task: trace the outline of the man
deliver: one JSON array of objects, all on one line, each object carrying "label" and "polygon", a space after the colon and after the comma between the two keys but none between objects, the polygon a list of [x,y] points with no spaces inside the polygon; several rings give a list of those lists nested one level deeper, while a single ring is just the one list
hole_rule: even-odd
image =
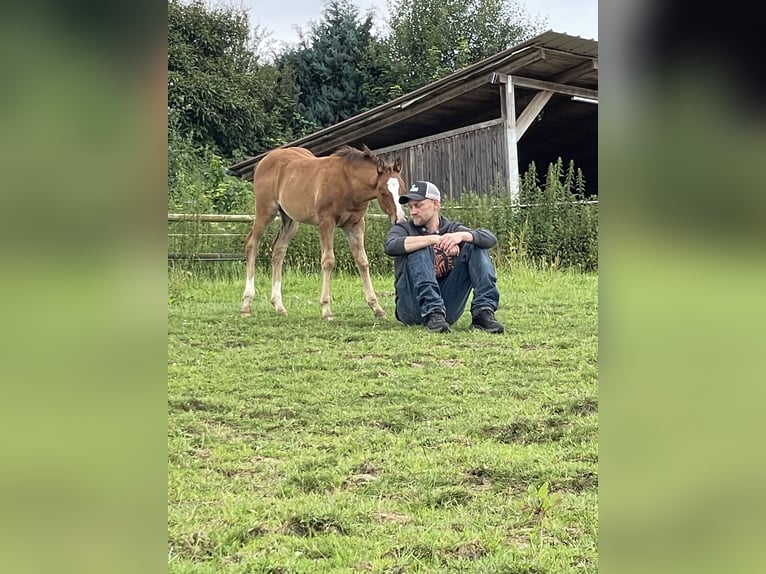
[{"label": "man", "polygon": [[411,218],[405,222],[392,225],[385,243],[385,253],[395,258],[396,318],[406,325],[423,324],[426,330],[434,332],[450,332],[450,324],[455,323],[464,312],[469,295],[473,291],[471,306],[472,322],[470,327],[493,333],[504,333],[504,326],[493,316],[499,305],[499,292],[496,285],[496,275],[488,250],[497,244],[496,236],[486,229],[471,229],[457,222],[452,222],[440,214],[440,191],[432,182],[416,181],[406,195],[398,197],[400,203],[409,205]]}]

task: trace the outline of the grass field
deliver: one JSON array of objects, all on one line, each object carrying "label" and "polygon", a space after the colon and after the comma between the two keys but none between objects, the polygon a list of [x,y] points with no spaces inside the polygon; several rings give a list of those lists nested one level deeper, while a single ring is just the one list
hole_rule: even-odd
[{"label": "grass field", "polygon": [[334,323],[322,322],[318,300],[320,277],[287,273],[282,290],[289,316],[277,318],[268,300],[270,278],[258,273],[252,318],[242,320],[238,313],[244,278],[201,279],[177,270],[169,273],[168,394],[168,564],[170,573],[436,572],[501,573],[597,572],[598,404],[597,275],[519,268],[498,273],[502,300],[497,316],[507,326],[504,336],[468,331],[468,313],[446,334],[431,334],[418,327],[402,327],[393,317],[392,277],[374,277],[374,284],[388,317],[376,320],[365,303],[357,275],[337,275],[332,282]]}]

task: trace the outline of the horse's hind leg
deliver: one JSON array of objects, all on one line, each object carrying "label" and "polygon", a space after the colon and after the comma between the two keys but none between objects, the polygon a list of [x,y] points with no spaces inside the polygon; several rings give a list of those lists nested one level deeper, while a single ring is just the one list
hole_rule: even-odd
[{"label": "horse's hind leg", "polygon": [[321,254],[322,280],[322,287],[320,297],[320,301],[323,319],[331,322],[334,318],[331,309],[331,301],[330,286],[332,273],[335,265],[335,260],[333,242],[334,238],[335,222],[331,219],[326,219],[319,222],[319,230]]},{"label": "horse's hind leg", "polygon": [[369,261],[364,246],[364,239],[365,223],[363,218],[358,224],[344,227],[344,231],[348,241],[350,249],[355,259],[356,263],[362,282],[364,294],[367,302],[376,317],[385,317],[385,311],[381,308],[372,284],[369,272]]},{"label": "horse's hind leg", "polygon": [[281,288],[283,264],[288,246],[298,229],[298,223],[294,220],[288,217],[284,211],[280,210],[282,225],[278,233],[275,237],[272,247],[272,290],[271,301],[278,315],[286,315],[287,311],[283,305]]},{"label": "horse's hind leg", "polygon": [[270,210],[258,211],[251,229],[246,238],[245,244],[246,264],[246,283],[243,295],[243,302],[240,312],[241,316],[246,317],[251,316],[251,304],[255,295],[254,272],[255,261],[257,258],[260,242],[269,223],[273,220],[276,213],[276,205]]}]

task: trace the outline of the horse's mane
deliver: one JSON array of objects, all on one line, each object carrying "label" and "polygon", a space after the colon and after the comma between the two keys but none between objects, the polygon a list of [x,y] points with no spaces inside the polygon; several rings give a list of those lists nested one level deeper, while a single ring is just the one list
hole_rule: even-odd
[{"label": "horse's mane", "polygon": [[377,157],[365,144],[362,150],[359,150],[348,145],[344,145],[337,149],[332,155],[340,157],[349,162],[367,160],[377,164]]}]

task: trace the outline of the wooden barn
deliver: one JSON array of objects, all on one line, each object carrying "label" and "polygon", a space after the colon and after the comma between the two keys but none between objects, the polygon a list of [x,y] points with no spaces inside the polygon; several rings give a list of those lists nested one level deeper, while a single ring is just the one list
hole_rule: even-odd
[{"label": "wooden barn", "polygon": [[[509,193],[514,197],[518,194],[518,177],[533,161],[542,177],[549,163],[560,157],[567,163],[571,160],[583,171],[588,195],[595,196],[598,192],[597,143],[598,106],[598,42],[548,30],[524,42],[389,102],[282,146],[307,148],[317,155],[328,155],[344,143],[356,147],[366,145],[382,157],[398,157],[402,160],[404,181],[428,180],[436,184],[446,198],[457,201],[465,190],[484,194],[491,189]],[[231,166],[229,174],[251,180],[254,168],[265,152]]]}]

